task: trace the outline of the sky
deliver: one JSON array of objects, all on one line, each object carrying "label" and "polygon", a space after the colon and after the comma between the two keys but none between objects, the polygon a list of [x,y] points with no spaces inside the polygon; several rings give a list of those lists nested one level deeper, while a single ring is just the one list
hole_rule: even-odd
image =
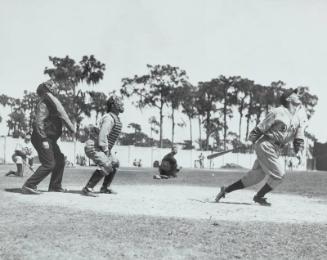
[{"label": "sky", "polygon": [[[269,85],[272,81],[283,80],[288,87],[309,86],[312,93],[318,95],[319,101],[316,112],[310,121],[308,130],[323,142],[327,141],[324,120],[327,109],[327,63],[327,1],[321,0],[198,0],[167,0],[163,1],[149,0],[98,0],[94,1],[80,0],[58,0],[54,1],[42,0],[0,0],[0,94],[22,97],[24,89],[32,91],[47,77],[43,73],[44,67],[51,66],[47,56],[63,57],[68,55],[78,61],[84,55],[93,55],[107,65],[104,80],[94,87],[94,90],[107,92],[120,89],[122,77],[129,77],[146,72],[146,64],[170,64],[186,70],[192,83],[208,80],[222,75],[229,76],[238,75],[254,80],[258,83]],[[144,131],[149,133],[148,117],[159,114],[154,110],[146,110],[140,111],[127,102],[126,111],[122,116],[125,131],[128,123],[135,122],[142,124]],[[176,138],[181,141],[190,130],[184,128],[177,128]],[[164,136],[170,138],[170,122],[166,118]],[[0,125],[0,134],[7,132],[4,121]]]}]

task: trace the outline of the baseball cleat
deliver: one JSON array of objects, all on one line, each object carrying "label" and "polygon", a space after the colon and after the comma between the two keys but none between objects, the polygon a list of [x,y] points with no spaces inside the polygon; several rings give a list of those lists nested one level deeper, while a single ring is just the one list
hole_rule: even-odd
[{"label": "baseball cleat", "polygon": [[93,189],[86,187],[85,186],[82,190],[82,194],[86,196],[93,197],[98,197],[98,195],[93,192]]},{"label": "baseball cleat", "polygon": [[215,203],[216,201],[218,203],[221,198],[225,198],[226,191],[226,187],[222,186],[219,193],[217,195],[215,199]]},{"label": "baseball cleat", "polygon": [[100,193],[109,194],[117,194],[117,192],[116,192],[111,189],[106,188],[108,187],[103,187],[100,189]]},{"label": "baseball cleat", "polygon": [[267,199],[263,197],[258,197],[260,196],[255,195],[253,199],[253,201],[261,205],[262,206],[271,206],[271,203],[267,202]]},{"label": "baseball cleat", "polygon": [[22,188],[22,194],[25,194],[38,195],[42,193],[35,188],[32,188],[24,185]]}]

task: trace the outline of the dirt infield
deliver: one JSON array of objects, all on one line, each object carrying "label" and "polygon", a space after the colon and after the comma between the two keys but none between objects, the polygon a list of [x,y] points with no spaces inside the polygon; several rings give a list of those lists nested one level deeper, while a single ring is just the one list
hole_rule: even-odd
[{"label": "dirt infield", "polygon": [[262,207],[251,201],[255,190],[244,190],[231,193],[219,203],[211,203],[218,191],[218,187],[238,178],[243,172],[219,172],[186,170],[175,180],[152,180],[154,169],[122,169],[115,180],[114,185],[117,195],[109,195],[101,194],[96,198],[81,196],[80,191],[93,169],[66,169],[63,183],[70,191],[66,193],[56,193],[46,192],[48,180],[44,181],[39,188],[44,191],[41,195],[24,195],[20,193],[20,188],[26,178],[4,177],[4,173],[11,167],[0,167],[0,259],[142,259],[307,259],[324,259],[327,254],[327,192],[324,188],[327,176],[323,173],[301,173],[289,176],[277,191],[268,196],[273,207]]},{"label": "dirt infield", "polygon": [[276,194],[269,195],[273,207],[262,207],[252,201],[254,192],[246,190],[235,192],[228,195],[226,199],[222,199],[221,203],[212,203],[218,189],[207,187],[185,186],[169,185],[162,186],[158,185],[115,185],[118,195],[109,195],[101,194],[96,198],[87,197],[80,195],[78,187],[68,186],[72,193],[66,193],[62,194],[46,192],[36,198],[35,196],[26,196],[9,192],[2,194],[3,198],[10,200],[15,200],[19,203],[44,206],[63,207],[79,210],[88,210],[101,213],[124,215],[128,216],[135,215],[141,215],[157,217],[170,217],[194,219],[201,219],[224,220],[240,222],[259,221],[263,222],[286,223],[327,223],[327,200],[308,198],[298,195]]}]

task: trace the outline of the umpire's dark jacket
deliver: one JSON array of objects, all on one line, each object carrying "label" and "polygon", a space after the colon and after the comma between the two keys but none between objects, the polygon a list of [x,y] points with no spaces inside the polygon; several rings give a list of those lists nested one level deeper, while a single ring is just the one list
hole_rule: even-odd
[{"label": "umpire's dark jacket", "polygon": [[36,110],[36,117],[33,125],[33,129],[38,136],[43,140],[41,141],[45,141],[49,139],[54,140],[56,140],[61,136],[63,124],[58,112],[56,108],[51,102],[45,98],[42,98],[40,102],[38,104]]}]

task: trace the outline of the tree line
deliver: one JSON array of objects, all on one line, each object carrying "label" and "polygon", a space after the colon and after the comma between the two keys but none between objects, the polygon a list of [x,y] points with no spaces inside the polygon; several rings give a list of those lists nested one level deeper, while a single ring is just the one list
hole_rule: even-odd
[{"label": "tree line", "polygon": [[[184,127],[188,124],[179,118],[181,114],[188,117],[189,139],[184,141],[185,148],[193,148],[196,140],[201,150],[216,149],[226,149],[228,144],[238,145],[248,138],[249,132],[268,112],[270,108],[279,105],[279,98],[286,89],[286,84],[281,81],[274,81],[267,85],[261,85],[252,80],[238,76],[226,76],[220,75],[210,80],[198,82],[195,86],[190,83],[186,71],[178,67],[170,65],[146,65],[146,74],[123,78],[119,94],[125,99],[130,99],[135,106],[140,109],[149,108],[157,112],[157,116],[152,116],[148,122],[151,128],[150,137],[141,131],[141,127],[138,123],[132,122],[127,126],[135,131],[131,133],[123,133],[120,139],[121,144],[130,145],[167,147],[175,143],[175,136],[176,126]],[[78,62],[68,56],[63,58],[48,57],[52,67],[46,67],[43,72],[56,83],[58,95],[70,117],[75,124],[77,133],[82,133],[82,119],[92,117],[92,111],[96,123],[99,117],[106,112],[106,99],[114,92],[104,93],[92,89],[103,79],[106,65],[92,55],[85,56]],[[8,134],[15,137],[22,136],[31,130],[35,107],[39,99],[35,92],[25,91],[22,99],[11,97],[4,94],[0,95],[0,105],[10,107],[9,119],[7,120]],[[301,91],[301,99],[306,110],[308,118],[312,117],[319,98],[310,92],[309,87],[303,86],[297,86]],[[163,139],[163,131],[164,117],[168,111],[168,119],[171,120],[171,139]],[[232,129],[231,120],[238,113],[238,129]],[[63,135],[66,140],[73,140],[66,130]],[[193,136],[194,127],[198,127],[198,139]],[[315,137],[308,133],[309,138]],[[158,133],[158,139],[153,137]],[[201,136],[204,129],[205,136]],[[198,126],[193,126],[196,121]],[[82,84],[86,89],[81,88]]]}]

